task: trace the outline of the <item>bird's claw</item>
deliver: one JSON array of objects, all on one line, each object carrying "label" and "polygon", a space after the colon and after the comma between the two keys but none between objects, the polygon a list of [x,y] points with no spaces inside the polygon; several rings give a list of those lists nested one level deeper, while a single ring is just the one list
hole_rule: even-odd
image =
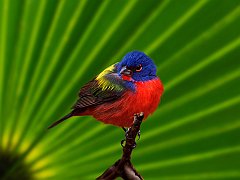
[{"label": "bird's claw", "polygon": [[140,139],[141,134],[140,129],[137,134],[138,138],[139,141]]},{"label": "bird's claw", "polygon": [[136,148],[137,144],[135,142],[132,146],[132,149]]}]

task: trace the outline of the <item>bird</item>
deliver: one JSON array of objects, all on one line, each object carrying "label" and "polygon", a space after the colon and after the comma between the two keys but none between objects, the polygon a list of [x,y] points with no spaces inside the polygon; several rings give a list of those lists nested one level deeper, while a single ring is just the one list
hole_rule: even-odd
[{"label": "bird", "polygon": [[107,124],[109,124],[120,127],[124,129],[132,126],[134,115],[140,112],[144,113],[144,120],[156,110],[160,102],[164,89],[163,85],[160,79],[157,75],[157,68],[152,59],[143,52],[136,50],[129,52],[123,57],[121,61],[109,66],[82,87],[79,92],[77,101],[72,107],[71,112],[49,126],[48,129],[52,128],[71,117],[78,116],[92,116],[97,120]]}]

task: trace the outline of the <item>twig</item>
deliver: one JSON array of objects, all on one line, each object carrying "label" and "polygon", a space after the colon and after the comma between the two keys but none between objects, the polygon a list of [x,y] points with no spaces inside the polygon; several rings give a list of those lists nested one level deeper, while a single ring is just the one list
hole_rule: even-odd
[{"label": "twig", "polygon": [[125,146],[123,146],[123,153],[121,159],[118,160],[100,176],[96,179],[99,180],[112,180],[118,177],[122,177],[125,180],[143,180],[143,177],[136,171],[131,162],[131,155],[132,151],[136,146],[136,144],[135,139],[138,134],[140,131],[140,127],[144,116],[143,113],[139,113],[141,114],[135,114],[134,116],[134,120],[133,124],[128,130],[126,133]]}]

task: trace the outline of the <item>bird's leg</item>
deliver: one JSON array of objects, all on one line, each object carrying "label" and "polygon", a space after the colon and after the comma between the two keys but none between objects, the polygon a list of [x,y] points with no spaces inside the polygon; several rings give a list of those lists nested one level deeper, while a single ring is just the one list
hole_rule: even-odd
[{"label": "bird's leg", "polygon": [[[121,146],[124,147],[125,139],[124,139],[122,140],[121,141]],[[122,128],[124,131],[126,135],[127,129],[125,127],[122,127]]]},{"label": "bird's leg", "polygon": [[127,130],[125,132],[125,138],[129,137],[128,136],[129,128],[127,128]]},{"label": "bird's leg", "polygon": [[124,143],[126,142],[127,134],[129,130],[129,128],[125,129],[127,128],[123,127],[121,128],[124,130],[125,134],[125,139],[121,140],[121,146],[124,147]]},{"label": "bird's leg", "polygon": [[129,130],[129,128],[122,127],[122,129],[123,129],[125,133],[125,137],[127,137],[127,134]]},{"label": "bird's leg", "polygon": [[125,132],[128,130],[124,127],[121,128],[125,131],[123,132]]}]

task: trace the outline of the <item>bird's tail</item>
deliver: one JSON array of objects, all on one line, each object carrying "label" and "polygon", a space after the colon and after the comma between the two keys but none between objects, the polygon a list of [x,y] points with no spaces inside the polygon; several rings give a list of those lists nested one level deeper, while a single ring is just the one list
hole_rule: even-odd
[{"label": "bird's tail", "polygon": [[57,121],[56,121],[47,128],[50,129],[61,123],[69,118],[73,116],[73,112],[72,112],[68,114],[63,117]]}]

